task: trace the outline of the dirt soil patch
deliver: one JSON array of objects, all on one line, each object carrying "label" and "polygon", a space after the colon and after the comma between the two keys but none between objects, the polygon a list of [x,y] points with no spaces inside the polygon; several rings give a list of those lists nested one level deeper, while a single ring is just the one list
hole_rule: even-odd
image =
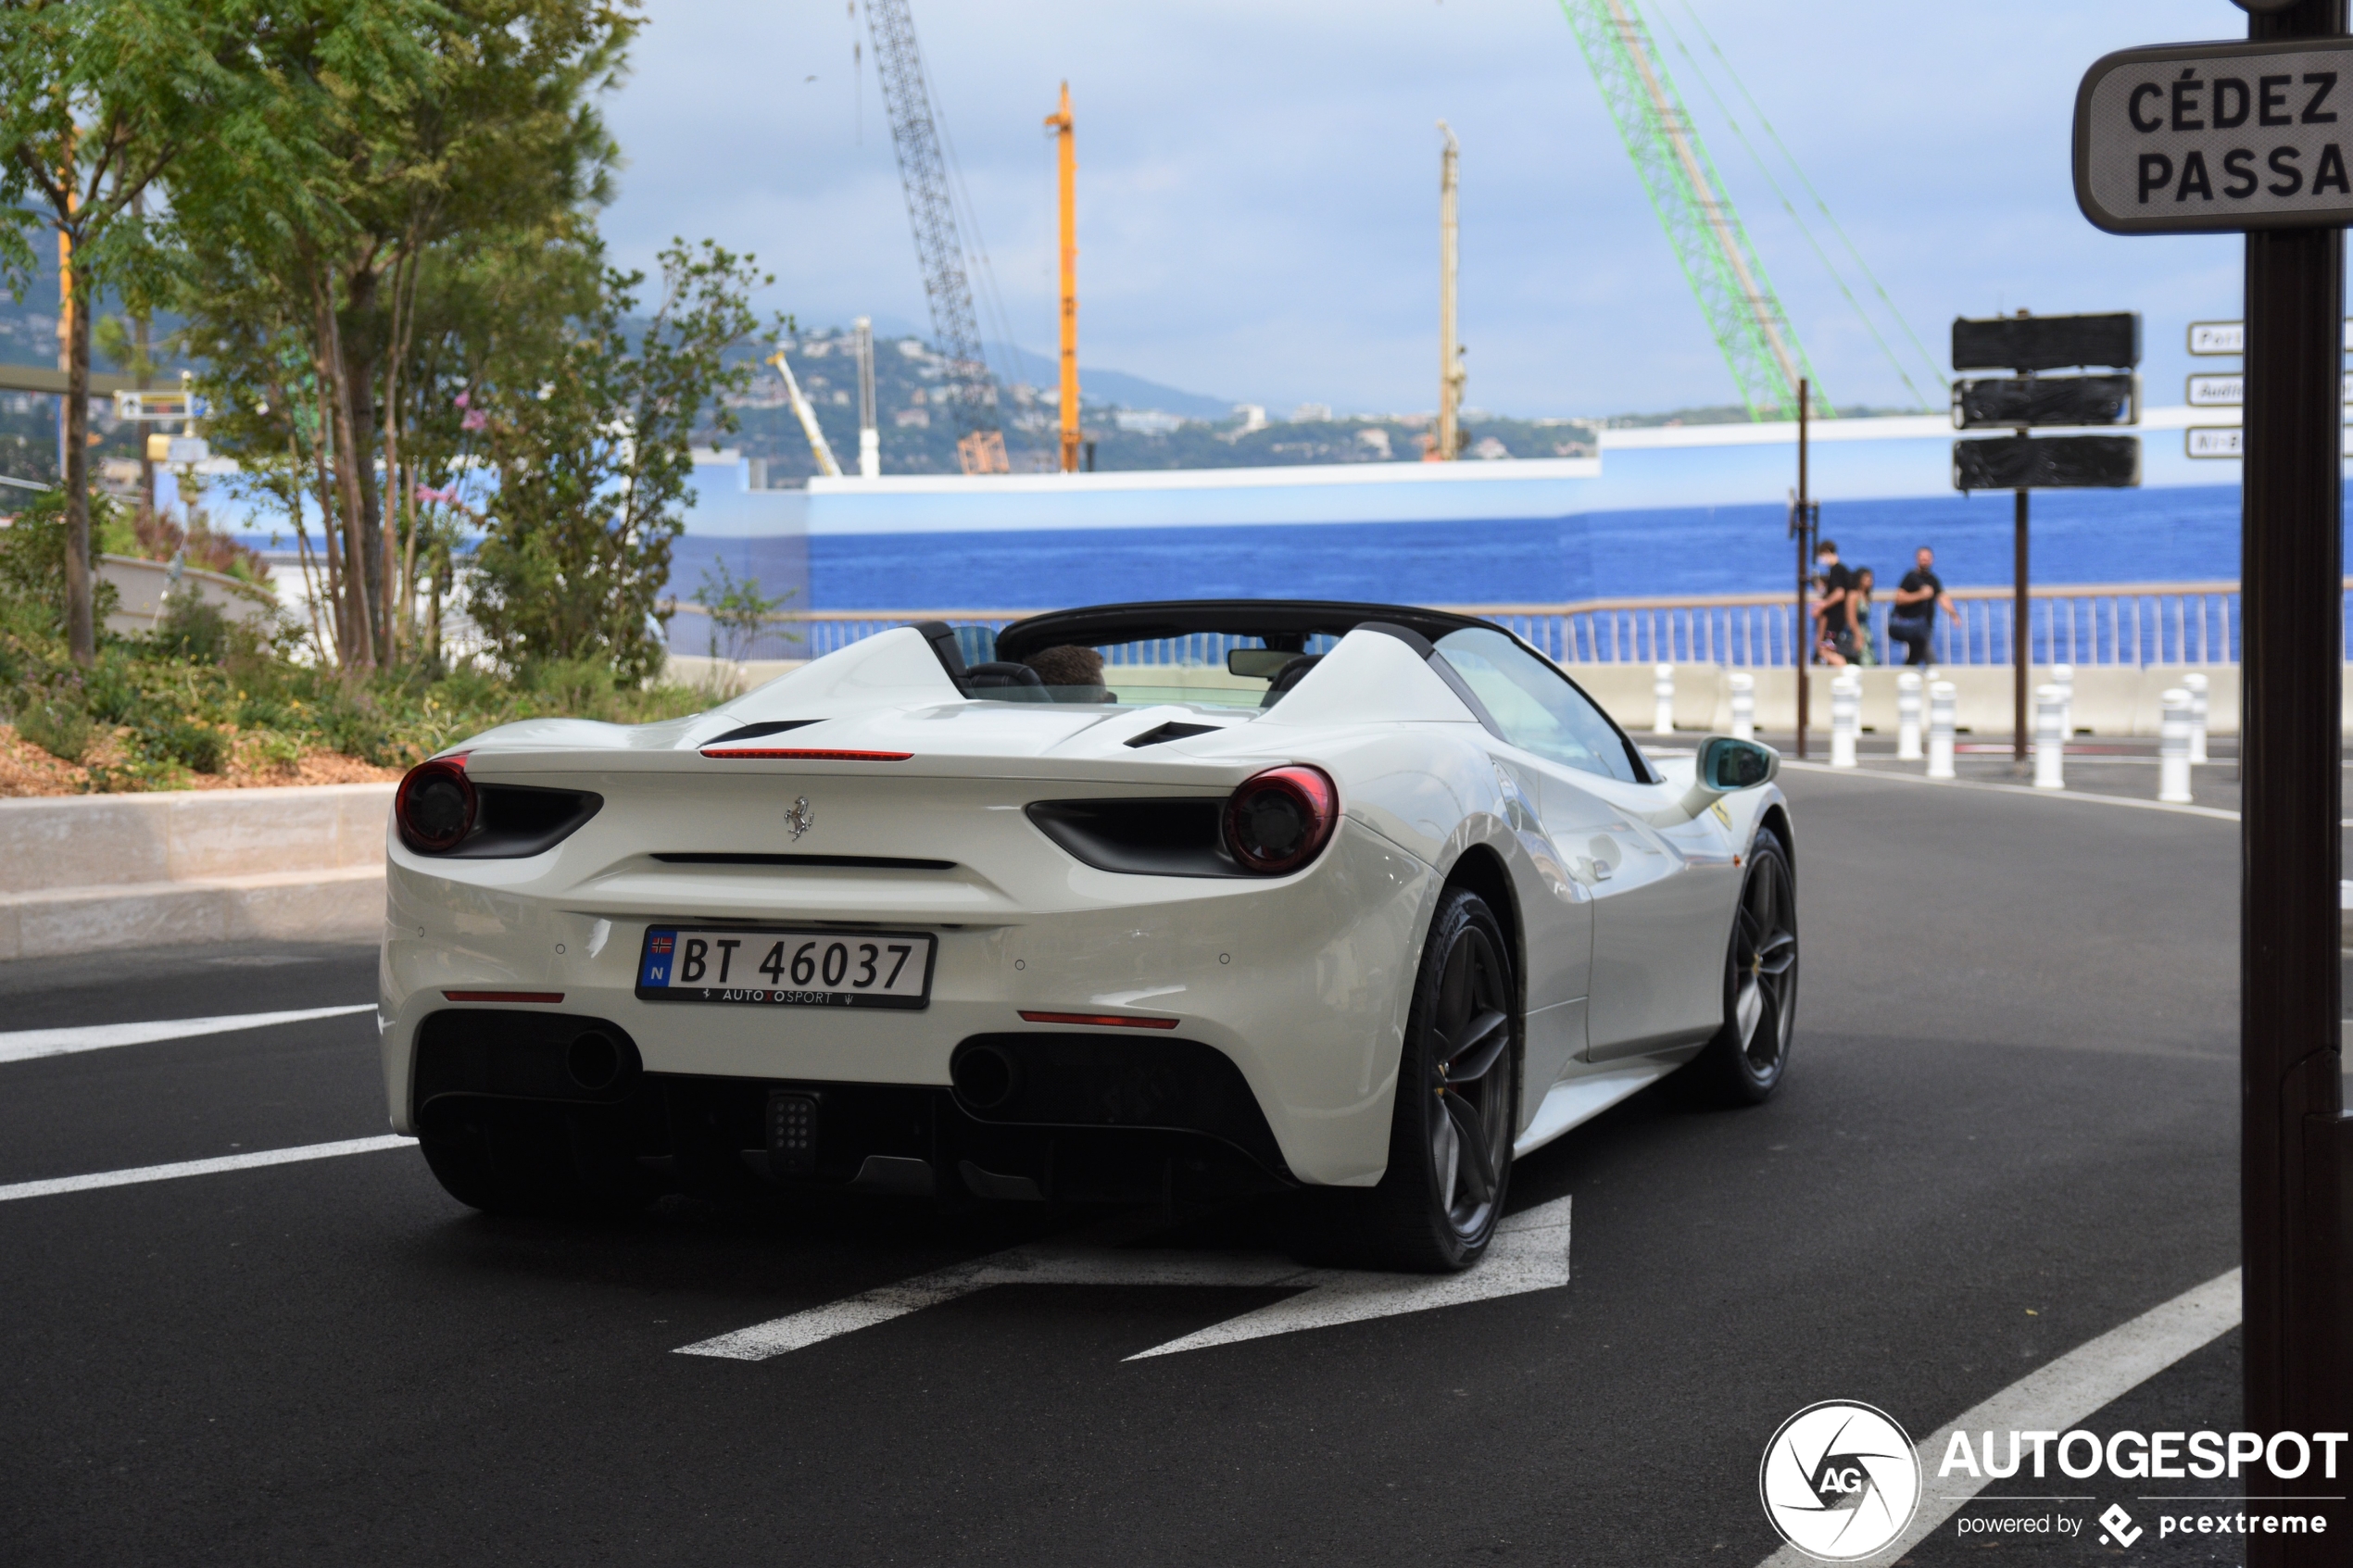
[{"label": "dirt soil patch", "polygon": [[[234,745],[228,768],[220,774],[185,772],[179,787],[204,790],[294,785],[316,785],[396,781],[400,771],[383,768],[325,749],[306,750],[289,765],[258,756],[257,747]],[[91,775],[87,768],[62,760],[20,737],[12,726],[0,725],[0,797],[62,797],[91,792]],[[108,736],[94,746],[92,759],[102,763],[119,760],[120,744]]]}]

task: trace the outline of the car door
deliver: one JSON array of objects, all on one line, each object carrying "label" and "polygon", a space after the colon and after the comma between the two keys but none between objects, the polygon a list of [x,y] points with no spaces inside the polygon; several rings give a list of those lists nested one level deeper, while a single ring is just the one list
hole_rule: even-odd
[{"label": "car door", "polygon": [[1600,1061],[1702,1040],[1721,1023],[1722,951],[1731,895],[1720,883],[1730,854],[1716,814],[1664,830],[1645,819],[1671,805],[1679,791],[1665,784],[1619,729],[1557,669],[1500,631],[1476,627],[1439,639],[1437,650],[1476,699],[1488,728],[1540,766],[1543,776],[1539,810],[1548,837],[1592,898],[1592,937],[1590,982],[1584,1014],[1587,1060]]}]

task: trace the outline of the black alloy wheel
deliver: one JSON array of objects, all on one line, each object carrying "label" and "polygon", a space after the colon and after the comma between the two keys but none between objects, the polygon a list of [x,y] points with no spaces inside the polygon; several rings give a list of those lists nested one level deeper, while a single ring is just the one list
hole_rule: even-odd
[{"label": "black alloy wheel", "polygon": [[1735,1104],[1760,1104],[1776,1091],[1784,1074],[1793,1036],[1799,957],[1793,874],[1786,849],[1771,830],[1760,830],[1753,846],[1730,941],[1725,986],[1724,1025],[1693,1064],[1695,1073],[1723,1099]]},{"label": "black alloy wheel", "polygon": [[1443,894],[1417,972],[1399,1067],[1388,1167],[1380,1183],[1372,1189],[1320,1189],[1321,1219],[1328,1227],[1315,1251],[1336,1243],[1359,1266],[1427,1273],[1466,1270],[1483,1256],[1504,1208],[1517,1119],[1522,1035],[1518,992],[1508,943],[1489,905],[1467,888],[1454,887]]}]

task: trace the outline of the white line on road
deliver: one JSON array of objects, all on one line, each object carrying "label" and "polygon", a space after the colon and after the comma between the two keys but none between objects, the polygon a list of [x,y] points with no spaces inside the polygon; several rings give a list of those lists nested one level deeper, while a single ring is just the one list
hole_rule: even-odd
[{"label": "white line on road", "polygon": [[373,1011],[373,1002],[307,1010],[42,1029],[0,1033],[0,1063],[111,1047],[159,1042]]},{"label": "white line on road", "polygon": [[1854,779],[1860,778],[1944,788],[2010,794],[2044,799],[2077,802],[2180,814],[2237,822],[2241,813],[2222,809],[2068,789],[2055,790],[1968,779],[1934,780],[1920,774],[1866,768],[1847,769],[1784,758],[1781,767],[1818,774]]},{"label": "white line on road", "polygon": [[410,1147],[416,1140],[395,1134],[377,1136],[204,1159],[152,1166],[25,1182],[0,1186],[0,1202],[319,1160]]},{"label": "white line on road", "polygon": [[1569,1283],[1570,1198],[1563,1198],[1503,1220],[1484,1261],[1461,1275],[1422,1276],[1308,1268],[1281,1256],[1131,1248],[1117,1244],[1159,1227],[1157,1219],[1132,1217],[1082,1236],[1020,1247],[678,1348],[675,1353],[743,1361],[764,1361],[999,1285],[1212,1286],[1290,1289],[1300,1294],[1126,1358],[1139,1360],[1277,1335],[1553,1288]]},{"label": "white line on road", "polygon": [[[2057,1429],[2065,1432],[2241,1323],[2241,1273],[2235,1269],[2153,1309],[2051,1362],[1998,1393],[1916,1445],[1925,1486],[1918,1512],[1905,1533],[1878,1554],[1877,1561],[1893,1562],[1927,1538],[1987,1484],[1972,1477],[1938,1477],[1937,1471],[1956,1432]],[[1816,1561],[1786,1546],[1764,1562],[1760,1568],[1808,1568]]]}]

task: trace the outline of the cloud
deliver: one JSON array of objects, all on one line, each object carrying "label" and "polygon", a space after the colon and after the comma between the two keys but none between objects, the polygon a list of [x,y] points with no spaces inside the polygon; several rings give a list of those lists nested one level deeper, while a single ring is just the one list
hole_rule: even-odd
[{"label": "cloud", "polygon": [[[1447,118],[1463,142],[1462,316],[1474,405],[1525,414],[1591,414],[1735,400],[1733,387],[1557,5],[1544,0],[1209,0],[1182,6],[1085,6],[1064,0],[916,1],[913,17],[1015,338],[1049,349],[1055,336],[1053,165],[1043,119],[1067,77],[1078,122],[1081,346],[1086,362],[1281,408],[1307,399],[1364,410],[1430,408],[1436,397],[1438,118]],[[2073,90],[2082,69],[2109,48],[2219,32],[2215,0],[1893,6],[1873,0],[1644,0],[1699,50],[1691,11],[1711,31],[1931,354],[1941,359],[1951,317],[2028,306],[2040,310],[2138,308],[2147,312],[2152,402],[2173,401],[2183,320],[2238,313],[2238,245],[2233,238],[2120,239],[2093,232],[2072,205],[2066,156]],[[921,320],[926,314],[871,56],[849,69],[862,30],[841,0],[655,0],[630,81],[608,107],[630,164],[604,226],[620,259],[640,266],[673,233],[754,249],[779,280],[767,305],[822,326],[862,314]],[[1904,404],[1911,398],[1671,43],[1661,47],[1826,388],[1843,403]]]}]

